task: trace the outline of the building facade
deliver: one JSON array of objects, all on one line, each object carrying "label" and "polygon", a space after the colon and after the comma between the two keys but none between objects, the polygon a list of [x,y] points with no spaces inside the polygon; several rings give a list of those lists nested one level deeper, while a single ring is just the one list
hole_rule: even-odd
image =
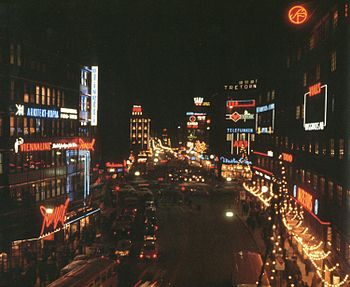
[{"label": "building facade", "polygon": [[323,242],[327,242],[326,249],[332,250],[336,262],[341,262],[342,268],[347,269],[350,264],[350,225],[349,220],[350,206],[349,168],[350,156],[349,123],[348,118],[350,90],[349,81],[349,43],[349,1],[326,1],[310,4],[305,8],[314,12],[305,25],[298,28],[288,27],[288,40],[283,67],[276,68],[275,72],[281,80],[270,84],[259,97],[257,105],[258,124],[262,126],[257,131],[253,160],[254,179],[260,187],[273,185],[272,178],[281,176],[279,162],[282,161],[286,171],[289,193],[304,210],[305,219],[311,231]]},{"label": "building facade", "polygon": [[143,115],[142,106],[134,105],[132,109],[132,116],[130,119],[130,148],[132,152],[136,155],[142,151],[146,151],[149,149],[150,141],[150,129],[151,119]]}]

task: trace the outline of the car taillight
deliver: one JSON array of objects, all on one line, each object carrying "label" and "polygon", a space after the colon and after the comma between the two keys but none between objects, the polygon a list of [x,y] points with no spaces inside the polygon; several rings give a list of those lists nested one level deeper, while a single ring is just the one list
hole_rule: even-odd
[{"label": "car taillight", "polygon": [[116,264],[120,264],[120,260],[118,259],[116,259]]},{"label": "car taillight", "polygon": [[142,258],[145,256],[142,254],[141,253],[139,257]]},{"label": "car taillight", "polygon": [[155,252],[152,257],[155,258],[157,258],[157,254]]}]

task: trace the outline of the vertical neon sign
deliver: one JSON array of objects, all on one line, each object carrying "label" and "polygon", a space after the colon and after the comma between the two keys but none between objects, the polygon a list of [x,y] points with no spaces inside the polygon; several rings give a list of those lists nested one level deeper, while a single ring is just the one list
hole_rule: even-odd
[{"label": "vertical neon sign", "polygon": [[91,87],[91,126],[97,126],[97,122],[98,104],[98,66],[92,66],[92,70]]}]

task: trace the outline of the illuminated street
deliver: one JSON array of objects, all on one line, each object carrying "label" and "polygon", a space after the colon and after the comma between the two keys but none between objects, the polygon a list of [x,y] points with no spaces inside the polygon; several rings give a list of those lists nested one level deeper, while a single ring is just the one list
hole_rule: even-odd
[{"label": "illuminated street", "polygon": [[234,0],[202,1],[160,0],[122,1],[109,0],[63,1],[11,1],[0,2],[0,287],[337,287],[350,287],[350,130],[349,119],[350,101],[350,4],[349,0],[298,1]]}]

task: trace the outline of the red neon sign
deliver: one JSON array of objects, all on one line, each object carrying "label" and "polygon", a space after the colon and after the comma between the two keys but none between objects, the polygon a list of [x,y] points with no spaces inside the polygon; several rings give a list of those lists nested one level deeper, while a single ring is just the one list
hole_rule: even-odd
[{"label": "red neon sign", "polygon": [[106,167],[111,168],[119,168],[124,167],[124,165],[120,163],[108,162],[106,163]]},{"label": "red neon sign", "polygon": [[232,109],[235,107],[255,107],[255,100],[228,100],[226,104],[227,108]]},{"label": "red neon sign", "polygon": [[94,139],[92,139],[92,142],[84,142],[80,137],[79,139],[79,149],[87,150],[91,150],[94,151],[94,145],[96,140]]},{"label": "red neon sign", "polygon": [[51,150],[51,147],[52,143],[50,142],[40,142],[38,143],[24,143],[20,145],[20,151],[23,152],[40,151],[44,151]]},{"label": "red neon sign", "polygon": [[288,15],[289,21],[293,24],[299,25],[304,23],[307,19],[308,15],[308,13],[304,6],[298,5],[296,6],[294,6],[289,10]]},{"label": "red neon sign", "polygon": [[286,153],[282,153],[282,160],[290,163],[293,161],[293,156],[290,154]]},{"label": "red neon sign", "polygon": [[55,207],[53,210],[45,207],[46,206],[40,206],[40,211],[43,217],[43,222],[41,231],[40,236],[42,236],[44,232],[44,230],[52,225],[54,230],[55,230],[60,222],[63,227],[64,223],[66,214],[68,207],[69,202],[69,198],[67,198],[65,202],[65,203]]},{"label": "red neon sign", "polygon": [[309,87],[309,95],[310,97],[320,94],[321,90],[321,83],[317,83]]},{"label": "red neon sign", "polygon": [[132,113],[140,113],[141,115],[142,111],[142,106],[136,105],[134,105],[132,111]]},{"label": "red neon sign", "polygon": [[297,197],[298,201],[308,210],[312,212],[313,204],[313,196],[309,193],[307,192],[303,189],[299,187],[298,186],[298,190]]},{"label": "red neon sign", "polygon": [[248,146],[248,142],[244,140],[238,140],[240,141],[235,141],[234,143],[234,147],[242,147],[242,146],[246,147]]}]

